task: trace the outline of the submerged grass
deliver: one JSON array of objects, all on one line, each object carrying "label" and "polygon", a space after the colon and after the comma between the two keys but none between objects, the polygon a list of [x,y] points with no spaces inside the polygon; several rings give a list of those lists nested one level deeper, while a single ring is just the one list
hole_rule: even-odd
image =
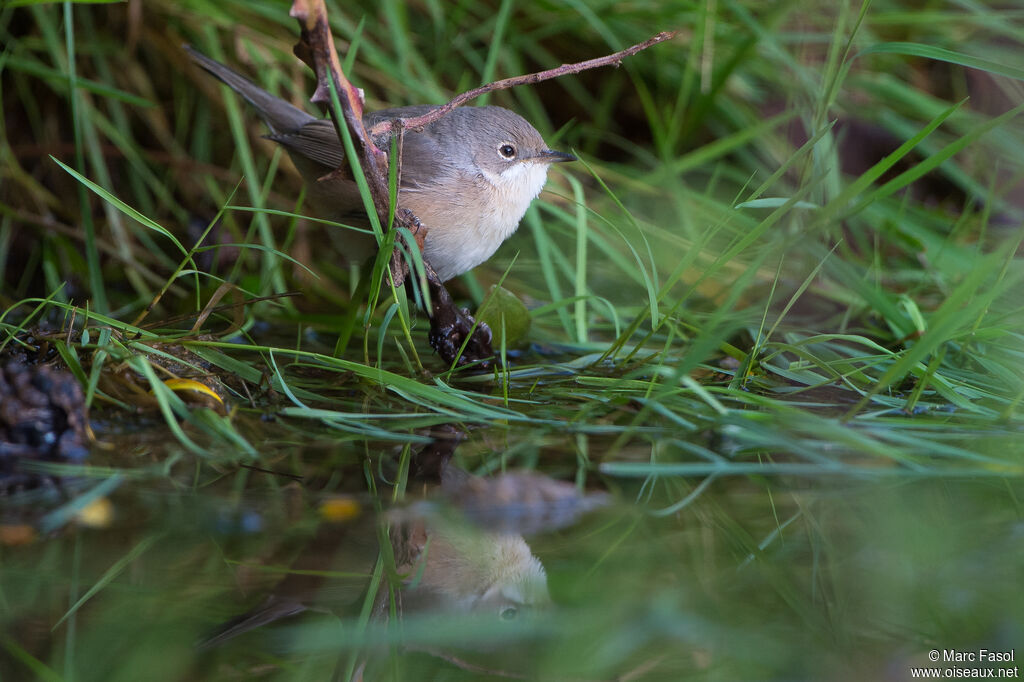
[{"label": "submerged grass", "polygon": [[[574,149],[586,162],[557,172],[519,231],[490,262],[455,282],[456,296],[476,307],[498,282],[526,302],[532,322],[525,347],[501,347],[506,367],[484,374],[444,367],[426,343],[426,322],[400,288],[357,288],[356,273],[338,264],[345,231],[300,219],[305,198],[293,171],[244,104],[190,67],[179,45],[189,42],[298,104],[309,95],[309,77],[290,55],[296,29],[282,1],[187,1],[106,6],[72,2],[0,7],[0,283],[0,350],[57,354],[84,386],[98,440],[92,465],[36,464],[38,469],[90,480],[80,498],[57,502],[43,519],[46,532],[64,527],[87,503],[117,487],[126,509],[178,519],[103,545],[104,561],[69,534],[37,548],[39,571],[3,570],[25,593],[0,592],[7,632],[0,642],[22,671],[47,679],[128,679],[153,663],[120,647],[121,667],[104,662],[101,651],[127,629],[117,618],[134,598],[128,570],[171,562],[161,588],[195,594],[191,607],[144,597],[165,623],[139,639],[141,651],[173,663],[162,679],[189,678],[191,640],[225,610],[225,559],[246,551],[203,547],[204,521],[186,512],[192,499],[269,500],[268,557],[305,532],[286,523],[289,476],[382,499],[402,498],[409,448],[429,441],[429,428],[452,423],[471,432],[458,460],[477,474],[524,467],[612,490],[650,515],[624,509],[546,547],[554,591],[576,609],[501,635],[517,642],[545,636],[573,654],[540,648],[531,669],[548,678],[644,674],[667,679],[714,670],[721,679],[815,676],[836,661],[869,677],[881,669],[852,665],[856,651],[890,661],[906,654],[878,642],[949,645],[954,622],[866,639],[855,571],[896,572],[866,600],[886,612],[886,594],[913,583],[910,575],[846,555],[832,529],[889,550],[901,543],[885,530],[883,509],[899,517],[903,492],[949,522],[966,573],[976,570],[969,527],[941,504],[960,504],[982,524],[1019,524],[1024,455],[1024,310],[1021,306],[1024,154],[1023,75],[1010,59],[1024,42],[1021,12],[969,3],[956,11],[918,10],[895,0],[862,3],[571,3],[329,4],[332,25],[353,81],[365,88],[370,108],[434,102],[484,81],[609,53],[668,28],[684,34],[607,70],[493,95],[490,103],[515,108],[538,127],[552,147]],[[394,559],[379,559],[362,610],[343,622],[339,659],[337,624],[304,626],[257,657],[297,680],[353,673],[360,650],[396,644],[396,630],[370,619],[376,591],[393,587]],[[52,595],[46,571],[63,577],[65,606],[40,608],[64,644],[26,641],[10,629],[33,609],[25,595]],[[403,640],[432,645],[495,636],[490,623],[405,623]],[[183,376],[206,382],[227,402],[228,410],[196,406],[161,382]],[[679,564],[732,606],[729,617],[708,615],[712,597],[677,586],[664,566]],[[985,638],[1004,617],[985,591],[972,634]],[[909,629],[930,607],[923,590],[892,626]],[[705,660],[731,638],[750,643],[751,655]],[[594,608],[611,574],[623,581],[623,599]],[[995,582],[1020,565],[1020,553],[992,530],[1006,556]],[[933,559],[936,543],[911,546],[911,561]],[[74,626],[93,601],[110,605],[92,612],[89,633]],[[801,665],[796,651],[809,640],[822,648]],[[653,586],[625,568],[635,555]],[[948,492],[963,477],[977,478],[961,495]],[[847,507],[864,525],[840,519]],[[190,571],[215,584],[188,583]],[[683,642],[685,657],[664,653]]]}]

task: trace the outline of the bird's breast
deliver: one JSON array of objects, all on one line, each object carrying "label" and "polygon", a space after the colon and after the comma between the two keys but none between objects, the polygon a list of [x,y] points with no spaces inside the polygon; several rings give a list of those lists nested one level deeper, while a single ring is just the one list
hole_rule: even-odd
[{"label": "bird's breast", "polygon": [[547,164],[526,162],[517,164],[501,174],[482,172],[475,176],[467,175],[445,186],[403,188],[399,204],[413,211],[428,230],[423,254],[444,281],[456,276],[487,260],[517,228],[530,203],[539,193],[546,179]]}]

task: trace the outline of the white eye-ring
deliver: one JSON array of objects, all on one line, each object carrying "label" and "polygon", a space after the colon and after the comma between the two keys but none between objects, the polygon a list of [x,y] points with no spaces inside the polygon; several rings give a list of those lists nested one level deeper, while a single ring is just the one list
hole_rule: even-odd
[{"label": "white eye-ring", "polygon": [[506,142],[499,146],[498,151],[503,158],[511,160],[516,156],[517,152],[516,148],[511,144]]}]

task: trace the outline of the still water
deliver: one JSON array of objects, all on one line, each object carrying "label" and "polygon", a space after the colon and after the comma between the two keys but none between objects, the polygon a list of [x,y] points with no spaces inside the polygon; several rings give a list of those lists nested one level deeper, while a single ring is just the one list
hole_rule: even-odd
[{"label": "still water", "polygon": [[[593,680],[755,679],[905,680],[937,654],[939,670],[991,669],[1011,677],[1024,641],[1024,535],[1019,486],[999,479],[813,477],[619,478],[578,463],[571,440],[447,426],[424,429],[409,444],[326,440],[270,424],[274,445],[258,466],[227,466],[210,459],[162,455],[168,436],[108,435],[95,463],[133,471],[105,496],[110,512],[91,526],[71,523],[31,542],[8,541],[0,550],[0,611],[3,623],[2,680],[451,680],[474,679]],[[53,490],[3,500],[5,528],[56,505]],[[977,660],[981,650],[1005,657],[992,662]],[[592,438],[588,452],[596,459],[603,442]]]}]

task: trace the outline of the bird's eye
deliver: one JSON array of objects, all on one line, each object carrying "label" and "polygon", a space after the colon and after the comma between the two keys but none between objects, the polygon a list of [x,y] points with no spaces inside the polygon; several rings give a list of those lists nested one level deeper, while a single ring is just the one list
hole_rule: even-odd
[{"label": "bird's eye", "polygon": [[507,621],[511,621],[517,618],[518,614],[518,608],[511,606],[509,606],[502,609],[499,615],[502,620]]},{"label": "bird's eye", "polygon": [[516,149],[513,145],[509,144],[503,144],[498,150],[501,156],[507,159],[513,159],[516,155]]}]

